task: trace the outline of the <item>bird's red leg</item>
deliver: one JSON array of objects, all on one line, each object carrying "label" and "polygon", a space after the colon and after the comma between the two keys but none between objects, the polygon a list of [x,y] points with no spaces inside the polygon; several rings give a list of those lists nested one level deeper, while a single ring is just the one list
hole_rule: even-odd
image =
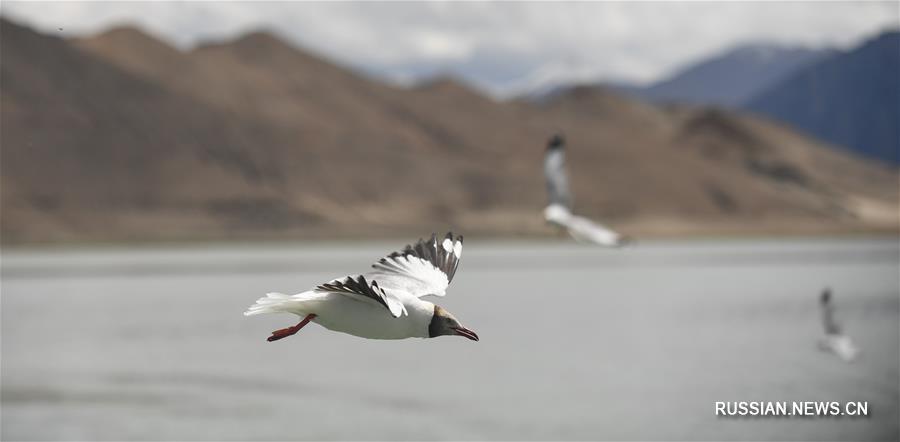
[{"label": "bird's red leg", "polygon": [[267,340],[268,342],[272,342],[292,335],[296,333],[317,316],[314,314],[309,314],[299,323],[297,325],[290,327],[273,331],[271,336]]}]

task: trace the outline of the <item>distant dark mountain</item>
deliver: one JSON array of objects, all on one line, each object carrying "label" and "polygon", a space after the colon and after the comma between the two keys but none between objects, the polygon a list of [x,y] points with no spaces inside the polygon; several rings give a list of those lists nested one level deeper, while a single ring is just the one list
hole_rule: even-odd
[{"label": "distant dark mountain", "polygon": [[[603,87],[631,97],[654,103],[672,103],[710,105],[726,107],[738,107],[756,95],[801,69],[834,54],[833,50],[817,50],[798,48],[786,48],[770,45],[749,45],[736,48],[707,59],[693,63],[665,79],[645,86],[623,83],[602,83]],[[548,88],[528,94],[528,101],[540,102],[548,100],[580,85],[568,84]]]},{"label": "distant dark mountain", "polygon": [[896,164],[900,163],[900,84],[900,30],[884,33],[849,52],[835,55],[805,68],[763,92],[747,103],[747,109],[790,124],[819,138],[846,147],[854,152]]},{"label": "distant dark mountain", "polygon": [[730,107],[739,105],[799,69],[810,65],[832,54],[830,50],[815,50],[795,48],[785,48],[768,45],[753,45],[740,47],[692,65],[682,70],[665,80],[644,88],[635,88],[629,92],[627,87],[622,90],[643,99],[654,102],[670,102],[715,105]]}]

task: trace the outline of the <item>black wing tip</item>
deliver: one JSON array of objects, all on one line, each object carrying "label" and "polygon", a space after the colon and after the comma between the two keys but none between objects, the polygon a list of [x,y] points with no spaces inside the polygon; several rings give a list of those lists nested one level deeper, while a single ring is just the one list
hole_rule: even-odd
[{"label": "black wing tip", "polygon": [[[408,260],[412,257],[428,262],[447,276],[448,281],[452,280],[458,266],[463,239],[462,235],[455,236],[452,231],[448,231],[439,242],[437,234],[433,232],[429,241],[421,238],[415,243],[406,245],[402,251],[395,251],[377,261],[372,267],[389,271],[403,271],[395,265],[402,262],[399,258]],[[391,268],[392,264],[396,268]]]},{"label": "black wing tip", "polygon": [[[463,235],[456,235],[451,231],[447,231],[443,238],[446,239],[451,239],[451,241],[462,241]],[[437,244],[437,234],[433,232],[430,239],[431,242]],[[416,244],[429,242],[423,238],[418,238],[420,239],[414,243]],[[413,248],[413,245],[407,245],[404,250]],[[390,255],[399,254],[399,252],[394,252]]]},{"label": "black wing tip", "polygon": [[454,237],[454,233],[452,231],[448,231],[444,237],[444,239],[449,239],[454,242],[458,242],[457,241],[461,243],[463,240],[463,235],[455,235]]},{"label": "black wing tip", "polygon": [[[463,235],[458,235],[457,237],[456,235],[455,241],[451,236],[451,240],[453,240],[455,246],[455,243],[459,243],[461,246],[463,243]],[[455,255],[455,252],[454,253]]]}]

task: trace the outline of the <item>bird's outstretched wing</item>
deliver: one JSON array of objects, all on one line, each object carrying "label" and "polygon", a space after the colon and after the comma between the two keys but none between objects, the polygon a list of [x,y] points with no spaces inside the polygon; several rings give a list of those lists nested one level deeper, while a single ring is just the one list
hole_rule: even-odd
[{"label": "bird's outstretched wing", "polygon": [[581,216],[572,215],[562,221],[572,237],[580,241],[591,242],[595,244],[611,247],[621,247],[631,240],[612,230]]},{"label": "bird's outstretched wing", "polygon": [[372,265],[374,270],[366,275],[371,279],[379,281],[380,285],[390,291],[397,291],[417,297],[429,295],[444,296],[446,291],[456,272],[462,250],[463,236],[454,237],[451,231],[442,240],[438,240],[434,234],[430,240],[420,240],[413,245],[408,245],[401,251],[393,252]]},{"label": "bird's outstretched wing", "polygon": [[544,164],[544,171],[549,201],[549,205],[556,205],[564,207],[571,210],[573,198],[569,188],[569,184],[567,174],[565,168],[565,155],[564,146],[565,142],[561,135],[555,135],[548,141],[545,155]]},{"label": "bird's outstretched wing", "polygon": [[339,279],[317,286],[315,290],[325,292],[342,294],[355,297],[356,299],[368,302],[373,302],[384,307],[389,310],[392,316],[396,318],[407,313],[406,309],[400,301],[386,293],[379,285],[377,281],[368,281],[364,275],[357,275]]}]

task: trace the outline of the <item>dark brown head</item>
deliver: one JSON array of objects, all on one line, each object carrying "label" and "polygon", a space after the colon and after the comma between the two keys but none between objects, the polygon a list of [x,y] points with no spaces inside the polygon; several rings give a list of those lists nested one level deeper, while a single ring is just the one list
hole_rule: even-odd
[{"label": "dark brown head", "polygon": [[461,336],[474,341],[478,341],[479,339],[476,333],[462,326],[456,318],[450,312],[435,304],[433,316],[429,325],[429,337],[432,338],[445,335],[452,335]]},{"label": "dark brown head", "polygon": [[548,140],[547,145],[547,150],[551,150],[562,149],[565,143],[565,139],[561,133],[556,133]]},{"label": "dark brown head", "polygon": [[825,288],[821,294],[820,297],[820,303],[824,305],[827,305],[831,300],[831,289],[829,288]]}]

